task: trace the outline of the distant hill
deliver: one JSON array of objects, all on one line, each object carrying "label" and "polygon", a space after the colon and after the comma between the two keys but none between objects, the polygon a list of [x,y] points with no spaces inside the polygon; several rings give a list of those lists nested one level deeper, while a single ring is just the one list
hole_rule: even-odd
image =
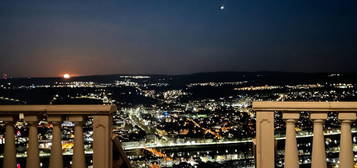
[{"label": "distant hill", "polygon": [[[177,86],[189,83],[206,82],[216,82],[243,81],[253,81],[259,84],[260,82],[267,83],[283,83],[310,82],[332,81],[335,80],[340,82],[343,81],[357,81],[357,73],[343,73],[339,76],[334,76],[329,73],[311,73],[289,72],[276,72],[263,71],[259,72],[205,72],[189,74],[171,75],[164,75],[156,74],[152,75],[138,74],[136,75],[146,76],[150,76],[150,78],[144,79],[130,79],[134,81],[151,82],[157,82],[157,81],[170,83],[174,86]],[[15,78],[4,80],[0,80],[0,83],[6,83],[10,82],[18,84],[26,85],[35,84],[53,84],[54,82],[75,81],[88,81],[99,82],[104,83],[113,82],[117,80],[125,80],[124,76],[136,76],[132,74],[111,74],[109,75],[96,75],[86,76],[72,77],[71,79],[55,78]]]}]

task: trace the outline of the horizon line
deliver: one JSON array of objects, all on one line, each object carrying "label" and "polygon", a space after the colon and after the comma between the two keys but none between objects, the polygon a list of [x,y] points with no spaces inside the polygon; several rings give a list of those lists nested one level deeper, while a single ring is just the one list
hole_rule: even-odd
[{"label": "horizon line", "polygon": [[[138,76],[142,75],[143,76],[176,76],[191,75],[209,73],[291,73],[310,74],[330,74],[328,73],[334,74],[343,73],[341,74],[353,73],[357,73],[357,72],[329,72],[325,71],[319,72],[309,72],[289,71],[266,71],[262,70],[264,71],[207,71],[188,73],[166,73],[168,74],[160,73],[146,73],[148,74],[142,73],[111,73],[103,74],[86,74],[80,75],[72,74],[68,73],[71,75],[71,78],[91,77],[100,76],[106,76],[119,75]],[[60,76],[29,76],[25,77],[23,76],[15,77],[11,77],[11,76],[7,79],[18,79],[29,78],[27,79],[36,78],[64,78]],[[3,80],[1,77],[0,79]]]}]

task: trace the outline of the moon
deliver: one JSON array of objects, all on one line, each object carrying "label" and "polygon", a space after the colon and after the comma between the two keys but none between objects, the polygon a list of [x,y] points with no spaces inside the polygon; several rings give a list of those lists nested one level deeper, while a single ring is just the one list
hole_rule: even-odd
[{"label": "moon", "polygon": [[69,79],[71,77],[70,74],[67,73],[63,75],[64,80],[65,79]]}]

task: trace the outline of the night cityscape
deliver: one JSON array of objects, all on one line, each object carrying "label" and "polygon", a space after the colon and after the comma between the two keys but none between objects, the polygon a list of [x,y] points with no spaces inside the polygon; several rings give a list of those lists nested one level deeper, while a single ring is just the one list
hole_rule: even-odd
[{"label": "night cityscape", "polygon": [[246,1],[228,0],[111,0],[104,1],[86,0],[64,0],[58,1],[28,0],[24,1],[0,0],[0,167],[9,168],[211,168],[264,168],[283,167],[344,168],[357,167],[357,131],[356,127],[357,113],[357,0]]},{"label": "night cityscape", "polygon": [[[201,73],[187,75],[111,75],[64,78],[43,78],[1,79],[1,104],[115,104],[121,108],[113,115],[114,133],[119,135],[123,147],[133,167],[200,167],[204,166],[217,167],[254,167],[254,149],[253,140],[255,136],[255,114],[251,107],[253,101],[355,101],[357,97],[357,81],[354,73],[337,74],[331,73],[308,74],[300,73],[258,72],[254,73],[227,72]],[[311,148],[312,126],[308,113],[302,112],[301,118],[297,124],[298,144],[301,165],[307,165],[311,164]],[[331,113],[326,123],[326,145],[328,156],[328,163],[334,166],[337,162],[339,137],[339,122],[336,115]],[[43,164],[48,164],[48,159],[51,143],[51,124],[44,121],[39,124],[40,140],[40,147]],[[283,148],[285,129],[281,114],[275,113],[278,153],[277,167],[282,167],[284,152]],[[26,151],[27,132],[26,123],[19,121],[16,125],[17,138],[16,147],[19,157]],[[70,155],[73,147],[73,124],[69,122],[63,122],[63,144],[64,155]],[[93,131],[88,126],[85,130],[85,148],[90,162],[92,135]],[[353,143],[357,142],[356,130],[353,129]],[[4,130],[2,130],[0,142],[4,142]],[[90,117],[85,124],[91,125]],[[357,153],[357,145],[353,148]]]}]

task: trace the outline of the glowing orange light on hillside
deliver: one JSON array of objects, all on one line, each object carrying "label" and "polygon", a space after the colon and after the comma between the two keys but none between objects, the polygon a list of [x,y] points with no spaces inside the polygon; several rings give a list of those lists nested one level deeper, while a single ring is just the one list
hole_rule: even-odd
[{"label": "glowing orange light on hillside", "polygon": [[63,75],[64,80],[65,79],[69,79],[71,77],[70,74],[67,73]]}]

